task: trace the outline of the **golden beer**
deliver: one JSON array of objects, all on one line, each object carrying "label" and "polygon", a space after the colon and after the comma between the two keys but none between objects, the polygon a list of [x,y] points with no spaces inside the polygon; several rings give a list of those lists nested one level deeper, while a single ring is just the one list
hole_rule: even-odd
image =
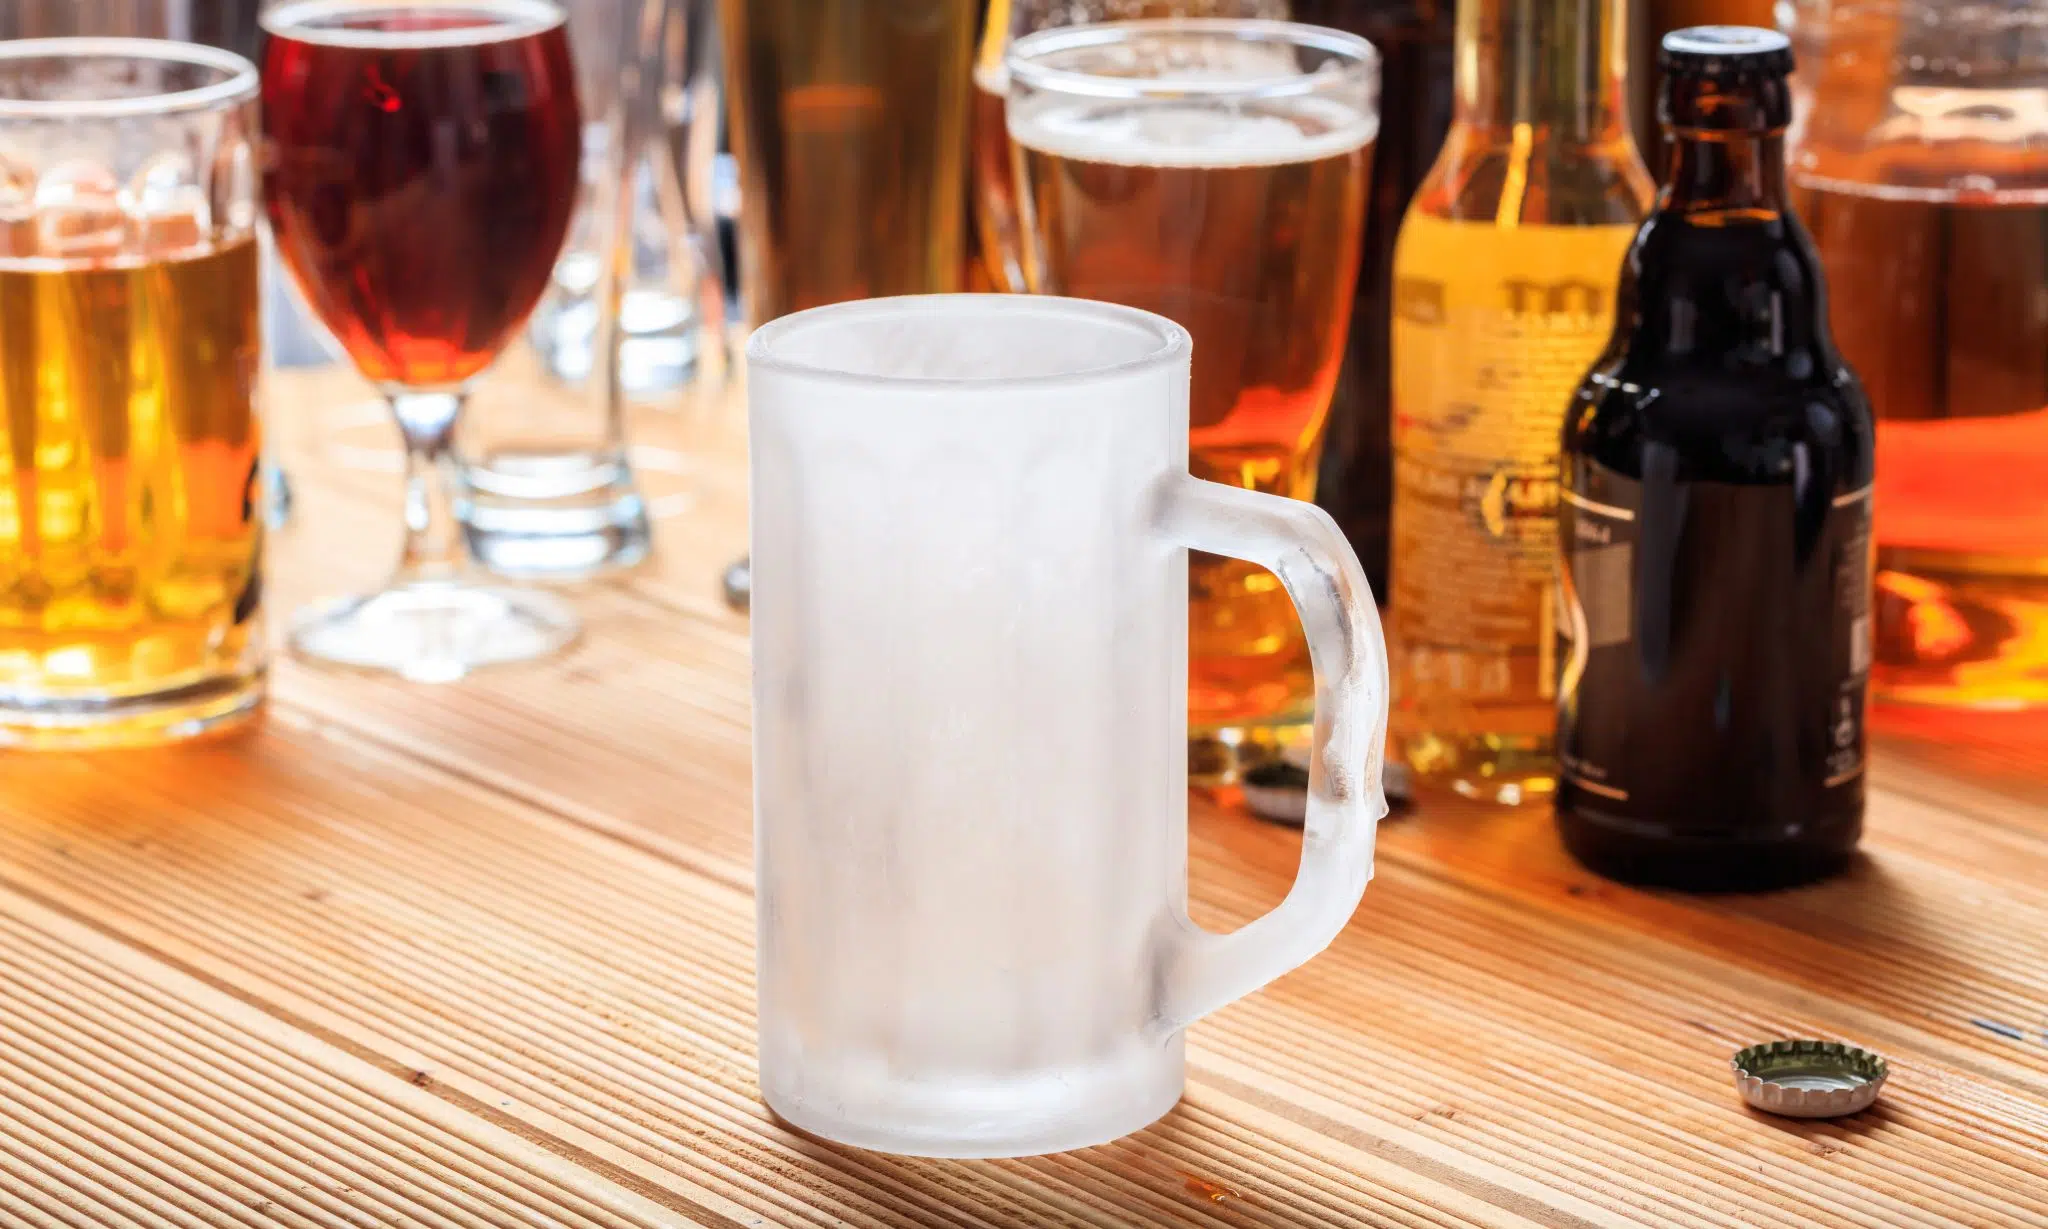
[{"label": "golden beer", "polygon": [[1012,39],[1052,27],[1084,23],[1167,18],[1255,18],[1283,20],[1289,16],[1290,0],[990,0],[973,76],[972,131],[973,214],[979,255],[988,278],[996,289],[1022,293],[1027,289],[1020,262],[1014,166],[1006,120],[1007,70],[1003,60]]},{"label": "golden beer", "polygon": [[[1318,439],[1344,353],[1376,121],[1369,94],[1131,100],[1012,91],[1008,127],[1017,152],[1025,273],[1032,291],[1112,301],[1157,312],[1181,323],[1194,337],[1190,467],[1197,476],[1292,498],[1311,499]],[[1300,623],[1276,576],[1242,561],[1198,554],[1191,562],[1190,724],[1197,776],[1228,775],[1232,749],[1305,719],[1312,708],[1312,674]],[[1287,75],[1295,61],[1274,62],[1272,47],[1256,44],[1224,54],[1251,57],[1240,65],[1206,65],[1219,90],[1237,73],[1250,83]],[[1150,53],[1141,47],[1132,52],[1134,62],[1187,60],[1187,47]],[[1306,30],[1280,23],[1224,23],[1224,28]],[[1129,28],[1174,32],[1178,23],[1139,22]]]},{"label": "golden beer", "polygon": [[722,0],[734,144],[742,176],[743,276],[750,319],[757,324],[799,309],[857,298],[960,290],[966,261],[966,203],[969,97],[979,0]]},{"label": "golden beer", "polygon": [[204,725],[252,706],[261,689],[259,430],[252,397],[259,361],[258,260],[253,238],[218,247],[200,246],[167,258],[84,261],[6,256],[11,246],[0,242],[0,433],[9,467],[0,487],[0,733],[0,741],[143,742],[187,724]]},{"label": "golden beer", "polygon": [[260,359],[255,153],[257,70],[242,57],[179,41],[62,39],[0,40],[0,357],[0,746],[97,747],[170,742],[228,726],[259,710],[264,694],[260,435],[254,406]]},{"label": "golden beer", "polygon": [[975,66],[971,117],[972,199],[978,253],[989,280],[998,291],[1022,292],[1027,289],[1021,267],[1014,165],[1006,119],[1007,74],[999,60],[992,64],[985,61]]}]

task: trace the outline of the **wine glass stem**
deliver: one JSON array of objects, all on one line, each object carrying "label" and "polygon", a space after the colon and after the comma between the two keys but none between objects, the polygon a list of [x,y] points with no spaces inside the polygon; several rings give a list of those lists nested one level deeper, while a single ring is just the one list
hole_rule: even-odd
[{"label": "wine glass stem", "polygon": [[405,542],[394,585],[399,586],[455,580],[463,563],[462,533],[453,508],[453,489],[456,478],[452,447],[453,431],[467,394],[460,391],[391,391],[387,394],[406,444]]}]

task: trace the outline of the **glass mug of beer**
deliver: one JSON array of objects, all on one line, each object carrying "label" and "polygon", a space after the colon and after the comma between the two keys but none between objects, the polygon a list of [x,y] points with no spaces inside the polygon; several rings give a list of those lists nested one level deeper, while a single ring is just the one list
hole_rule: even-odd
[{"label": "glass mug of beer", "polygon": [[141,745],[171,741],[232,724],[255,712],[263,698],[261,442],[254,395],[260,358],[256,184],[253,152],[258,74],[246,60],[222,50],[158,40],[60,38],[0,42],[0,433],[9,467],[0,481],[0,745],[62,747]]},{"label": "glass mug of beer", "polygon": [[[957,1157],[1037,1154],[1097,1144],[1144,1127],[1176,1104],[1184,1079],[1182,1028],[1309,959],[1344,927],[1370,876],[1389,688],[1384,646],[1365,576],[1332,520],[1312,505],[1197,479],[1188,474],[1190,335],[1165,317],[1117,305],[1051,297],[955,295],[871,300],[812,309],[765,325],[749,342],[760,1069],[764,1098],[788,1123],[822,1137],[888,1152]],[[1277,911],[1227,936],[1200,931],[1186,915],[1186,688],[1189,549],[1248,559],[1274,571],[1302,612],[1318,690],[1301,876]]]},{"label": "glass mug of beer", "polygon": [[[1007,126],[1015,154],[1022,273],[1031,291],[1104,300],[1158,312],[1188,328],[1195,341],[1191,466],[1197,476],[1294,499],[1312,499],[1321,436],[1348,338],[1373,145],[1378,129],[1377,54],[1363,38],[1317,27],[1265,20],[1170,18],[1047,29],[1019,38],[1008,52]],[[1245,561],[1201,554],[1193,563],[1189,756],[1199,782],[1227,784],[1300,740],[1311,694],[1307,646],[1286,595],[1270,574]]]}]

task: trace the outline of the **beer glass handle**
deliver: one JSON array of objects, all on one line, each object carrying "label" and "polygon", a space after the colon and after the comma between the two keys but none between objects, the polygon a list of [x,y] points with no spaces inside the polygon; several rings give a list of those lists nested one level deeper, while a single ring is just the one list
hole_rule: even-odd
[{"label": "beer glass handle", "polygon": [[1188,924],[1167,944],[1157,1031],[1164,1036],[1254,991],[1327,948],[1353,913],[1372,874],[1375,827],[1387,811],[1381,778],[1390,689],[1385,646],[1371,592],[1357,558],[1331,517],[1312,504],[1208,482],[1181,473],[1164,486],[1156,515],[1161,532],[1176,544],[1254,562],[1273,571],[1284,584],[1306,629],[1315,678],[1315,715],[1302,855],[1297,879],[1280,906],[1230,934],[1215,934]]}]

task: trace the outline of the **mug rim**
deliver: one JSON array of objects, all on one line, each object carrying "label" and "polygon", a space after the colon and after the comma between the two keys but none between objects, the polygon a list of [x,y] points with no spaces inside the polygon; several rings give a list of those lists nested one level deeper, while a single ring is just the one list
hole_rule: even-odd
[{"label": "mug rim", "polygon": [[[1049,295],[981,293],[954,293],[862,299],[824,305],[784,315],[755,329],[745,346],[749,369],[804,376],[867,387],[927,390],[989,390],[995,388],[1039,388],[1082,385],[1128,373],[1188,362],[1193,342],[1187,330],[1167,317],[1149,311],[1101,301]],[[1092,318],[1149,331],[1158,344],[1147,353],[1114,363],[1037,375],[935,377],[874,374],[800,361],[772,353],[775,345],[801,330],[849,322],[891,318],[944,318],[955,321],[975,313],[988,320],[1034,315],[1078,321]]]},{"label": "mug rim", "polygon": [[224,74],[221,80],[189,89],[111,98],[59,100],[0,97],[0,120],[20,119],[60,121],[165,116],[237,105],[256,98],[259,72],[254,64],[236,53],[196,43],[159,39],[102,37],[53,37],[0,42],[0,62],[41,58],[77,60],[100,58],[156,61],[208,68]]}]

